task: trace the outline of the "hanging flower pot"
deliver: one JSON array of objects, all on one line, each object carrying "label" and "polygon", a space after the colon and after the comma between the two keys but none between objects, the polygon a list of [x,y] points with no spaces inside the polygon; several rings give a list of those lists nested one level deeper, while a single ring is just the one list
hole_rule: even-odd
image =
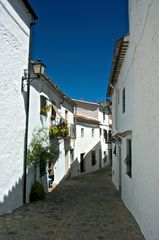
[{"label": "hanging flower pot", "polygon": [[51,125],[49,131],[50,137],[55,138],[59,137],[62,138],[67,137],[69,133],[69,130],[67,124],[63,122],[64,123],[61,123],[57,125]]}]

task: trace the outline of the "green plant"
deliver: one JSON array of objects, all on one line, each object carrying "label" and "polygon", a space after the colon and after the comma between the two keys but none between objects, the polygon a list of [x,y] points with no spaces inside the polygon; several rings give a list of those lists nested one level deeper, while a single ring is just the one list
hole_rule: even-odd
[{"label": "green plant", "polygon": [[45,169],[48,161],[54,164],[57,159],[59,155],[59,151],[57,149],[54,145],[50,145],[50,141],[49,136],[48,129],[42,128],[43,129],[38,129],[34,130],[33,137],[30,145],[29,146],[27,154],[27,165],[30,166],[41,166],[42,171],[44,172]]},{"label": "green plant", "polygon": [[125,158],[125,161],[126,165],[131,166],[131,155],[130,154],[126,156],[128,157]]},{"label": "green plant", "polygon": [[69,131],[68,127],[66,123],[60,123],[62,124],[54,125],[50,126],[49,132],[50,136],[51,137],[55,138],[56,137],[67,137],[69,133]]},{"label": "green plant", "polygon": [[38,182],[34,182],[31,189],[30,196],[30,202],[34,202],[36,201],[43,200],[45,197],[44,187],[43,187],[42,183]]},{"label": "green plant", "polygon": [[51,104],[47,105],[45,107],[41,108],[40,113],[42,115],[47,116],[47,112],[49,112],[52,106]]}]

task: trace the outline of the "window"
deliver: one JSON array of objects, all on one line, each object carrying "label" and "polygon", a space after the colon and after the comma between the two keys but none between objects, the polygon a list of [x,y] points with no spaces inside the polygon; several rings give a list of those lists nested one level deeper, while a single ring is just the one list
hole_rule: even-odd
[{"label": "window", "polygon": [[122,112],[125,113],[125,87],[122,92]]},{"label": "window", "polygon": [[111,130],[109,130],[108,133],[108,141],[111,141],[112,133],[111,135]]},{"label": "window", "polygon": [[47,104],[47,99],[43,96],[41,94],[40,99],[40,114],[46,116],[47,116],[47,112],[46,108]]},{"label": "window", "polygon": [[51,119],[52,121],[56,119],[56,112],[53,106],[52,105],[51,112]]},{"label": "window", "polygon": [[92,129],[92,137],[94,137],[94,129]]},{"label": "window", "polygon": [[69,111],[65,110],[65,120],[68,121],[68,112]]},{"label": "window", "polygon": [[85,137],[84,136],[84,128],[81,128],[81,138]]},{"label": "window", "polygon": [[103,121],[105,121],[105,112],[103,112]]},{"label": "window", "polygon": [[102,130],[104,131],[104,139],[106,143],[108,139],[107,138],[107,130],[106,129]]},{"label": "window", "polygon": [[100,127],[99,132],[100,137],[102,134],[102,129]]},{"label": "window", "polygon": [[93,149],[92,154],[92,166],[96,165],[96,153]]},{"label": "window", "polygon": [[126,157],[125,161],[126,165],[126,173],[130,178],[132,175],[132,143],[131,139],[127,139],[126,144]]}]

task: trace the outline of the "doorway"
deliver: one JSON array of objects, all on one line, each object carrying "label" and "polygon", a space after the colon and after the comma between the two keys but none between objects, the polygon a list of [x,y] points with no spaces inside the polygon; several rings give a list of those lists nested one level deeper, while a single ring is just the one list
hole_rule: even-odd
[{"label": "doorway", "polygon": [[83,172],[85,171],[85,162],[84,157],[85,153],[81,153],[80,156],[80,171]]},{"label": "doorway", "polygon": [[102,167],[102,151],[103,150],[99,149],[99,169],[103,168]]}]

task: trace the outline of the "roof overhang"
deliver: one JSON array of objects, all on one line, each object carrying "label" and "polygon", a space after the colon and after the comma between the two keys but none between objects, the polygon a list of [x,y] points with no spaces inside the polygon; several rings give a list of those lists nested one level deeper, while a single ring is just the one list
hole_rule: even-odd
[{"label": "roof overhang", "polygon": [[27,0],[22,0],[25,6],[28,10],[34,19],[37,20],[38,18],[35,12]]},{"label": "roof overhang", "polygon": [[86,117],[82,115],[75,115],[75,117],[74,115],[75,119],[81,122],[89,123],[90,124],[98,125],[101,123],[99,121],[93,118]]},{"label": "roof overhang", "polygon": [[50,86],[51,87],[62,97],[63,101],[66,101],[67,102],[74,107],[76,106],[76,104],[72,99],[65,95],[62,91],[54,82],[48,75],[44,74],[42,76],[43,78]]},{"label": "roof overhang", "polygon": [[127,135],[132,135],[132,130],[127,130],[123,132],[119,132],[112,136],[112,139],[111,139],[113,143],[121,143],[122,139],[123,138],[129,136]]},{"label": "roof overhang", "polygon": [[129,46],[129,35],[127,35],[117,40],[115,46],[113,59],[112,64],[110,76],[107,92],[107,97],[111,97],[113,92],[113,87],[111,86],[114,86],[118,79],[119,74],[122,66],[125,59],[126,54],[128,46]]},{"label": "roof overhang", "polygon": [[77,105],[80,104],[89,105],[97,107],[99,106],[99,103],[92,102],[81,100],[76,99],[72,99]]}]

